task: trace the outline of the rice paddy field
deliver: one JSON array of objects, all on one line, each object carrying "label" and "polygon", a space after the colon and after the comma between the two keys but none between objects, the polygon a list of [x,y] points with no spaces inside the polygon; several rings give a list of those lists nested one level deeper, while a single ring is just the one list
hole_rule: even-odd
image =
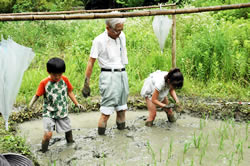
[{"label": "rice paddy field", "polygon": [[[182,15],[177,15],[176,34],[176,49],[177,65],[181,70],[184,76],[184,87],[176,92],[184,106],[184,111],[175,124],[167,122],[165,113],[159,112],[153,128],[144,127],[144,122],[148,114],[142,98],[138,97],[145,78],[151,73],[157,70],[167,71],[171,70],[171,31],[167,38],[163,53],[161,51],[156,37],[153,31],[152,24],[154,17],[145,17],[127,18],[124,28],[128,53],[129,63],[126,67],[129,81],[131,105],[127,114],[127,127],[125,131],[117,131],[113,118],[109,121],[107,133],[104,137],[98,136],[96,128],[99,115],[98,101],[94,102],[99,95],[98,85],[100,69],[97,62],[94,67],[90,82],[91,98],[83,99],[81,92],[85,76],[85,71],[94,38],[105,30],[105,21],[101,19],[95,20],[51,21],[34,21],[0,22],[0,34],[4,39],[11,38],[16,42],[33,49],[35,57],[24,74],[21,86],[9,121],[10,125],[9,131],[4,131],[4,119],[0,115],[0,153],[13,152],[20,153],[32,159],[35,165],[113,165],[117,166],[124,165],[162,165],[193,166],[200,165],[247,166],[250,162],[249,128],[250,116],[249,102],[250,96],[249,75],[250,35],[249,9]],[[35,93],[40,81],[49,75],[46,70],[46,62],[53,57],[59,57],[65,60],[66,66],[65,74],[69,79],[74,87],[74,92],[79,102],[85,106],[87,112],[81,113],[74,110],[73,104],[70,104],[70,118],[72,118],[73,134],[77,143],[69,146],[65,142],[64,135],[58,134],[54,135],[49,147],[50,151],[44,155],[39,151],[41,138],[43,133],[41,117],[42,100],[40,98],[35,109],[27,111],[26,107]],[[214,100],[219,101],[211,104],[207,104]],[[190,103],[183,99],[190,98]],[[139,98],[134,100],[134,96]]]}]

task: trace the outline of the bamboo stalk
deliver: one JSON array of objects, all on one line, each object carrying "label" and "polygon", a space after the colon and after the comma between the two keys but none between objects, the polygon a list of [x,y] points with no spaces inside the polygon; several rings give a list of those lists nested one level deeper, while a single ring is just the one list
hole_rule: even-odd
[{"label": "bamboo stalk", "polygon": [[43,20],[66,20],[87,19],[94,19],[115,18],[136,17],[148,16],[163,15],[183,14],[194,13],[213,11],[225,10],[234,9],[246,8],[250,7],[250,3],[244,3],[240,4],[237,4],[220,6],[206,7],[187,9],[177,9],[163,10],[139,11],[134,12],[114,13],[96,13],[88,14],[68,15],[37,15],[17,16],[0,16],[0,21],[22,21]]},{"label": "bamboo stalk", "polygon": [[[111,11],[119,11],[134,10],[146,9],[153,8],[159,8],[160,6],[160,5],[155,5],[151,6],[147,6],[133,7],[120,8],[106,9],[100,9],[98,10],[102,10],[106,11],[104,10]],[[173,4],[162,4],[161,3],[161,7],[169,7],[177,5],[175,3]],[[84,10],[84,7],[73,7],[72,10]]]},{"label": "bamboo stalk", "polygon": [[[176,66],[176,16],[174,13],[172,16],[173,23],[172,24],[172,68],[175,68]],[[171,8],[175,9],[177,7],[175,6]]]},{"label": "bamboo stalk", "polygon": [[[95,13],[106,13],[114,11],[120,11],[137,10],[147,9],[156,8],[160,8],[160,6],[142,6],[140,7],[135,7],[121,8],[107,9],[89,10],[78,10],[66,11],[48,12],[33,12],[15,13],[10,13],[0,14],[0,16],[14,16],[31,15],[51,15],[68,14],[78,14]],[[175,4],[169,4],[165,5],[161,5],[161,7],[166,7],[175,6]]]}]

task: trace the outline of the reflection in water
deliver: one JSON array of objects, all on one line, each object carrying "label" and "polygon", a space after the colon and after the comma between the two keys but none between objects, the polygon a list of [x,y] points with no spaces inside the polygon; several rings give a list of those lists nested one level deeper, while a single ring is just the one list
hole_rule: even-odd
[{"label": "reflection in water", "polygon": [[113,114],[108,122],[108,127],[106,131],[106,136],[101,136],[97,135],[97,125],[100,113],[96,112],[76,114],[71,114],[70,117],[73,130],[73,136],[76,143],[72,145],[67,145],[64,137],[64,133],[60,134],[54,133],[49,147],[49,151],[44,154],[39,152],[41,140],[43,135],[42,120],[31,121],[19,125],[20,135],[24,136],[31,147],[40,164],[46,165],[55,161],[57,166],[76,165],[124,165],[128,166],[133,165],[193,165],[222,165],[238,165],[247,166],[250,162],[249,156],[250,152],[248,134],[249,136],[249,129],[245,123],[238,124],[231,120],[225,122],[200,119],[191,117],[187,115],[183,115],[178,119],[176,123],[168,123],[165,112],[159,112],[152,128],[143,126],[147,115],[147,111],[128,111],[126,115],[126,122],[127,128],[123,131],[116,130],[115,119],[115,114]]}]

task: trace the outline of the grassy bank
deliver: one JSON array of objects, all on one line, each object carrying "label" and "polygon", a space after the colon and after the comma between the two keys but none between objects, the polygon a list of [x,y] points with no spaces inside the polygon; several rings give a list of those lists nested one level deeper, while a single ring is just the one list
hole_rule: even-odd
[{"label": "grassy bank", "polygon": [[[219,20],[215,17],[208,13],[201,13],[203,14],[183,15],[177,15],[177,65],[182,71],[185,77],[184,89],[180,92],[189,95],[194,95],[247,101],[249,98],[249,53],[250,49],[249,30],[250,24],[249,19],[234,19],[234,21]],[[84,74],[93,39],[105,30],[104,20],[79,20],[77,21],[51,21],[17,22],[8,22],[0,23],[0,34],[5,38],[10,37],[18,43],[33,48],[36,55],[29,68],[24,75],[22,85],[17,98],[17,103],[27,103],[34,94],[40,81],[48,75],[45,67],[48,59],[55,56],[62,57],[66,62],[67,69],[65,75],[67,75],[75,88],[74,92],[80,96],[80,91],[83,84]],[[127,37],[127,46],[129,62],[127,69],[129,77],[130,95],[139,94],[144,79],[152,72],[156,70],[168,71],[171,67],[171,34],[169,35],[165,46],[164,53],[160,52],[159,45],[153,31],[152,24],[153,17],[144,17],[140,18],[128,18],[125,27],[124,32]],[[99,95],[98,88],[98,77],[100,70],[96,62],[91,79],[92,96]]]}]

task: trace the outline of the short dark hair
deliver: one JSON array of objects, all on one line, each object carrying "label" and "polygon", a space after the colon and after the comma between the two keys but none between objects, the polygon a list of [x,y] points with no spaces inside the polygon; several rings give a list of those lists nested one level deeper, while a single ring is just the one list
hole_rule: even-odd
[{"label": "short dark hair", "polygon": [[47,63],[47,69],[48,73],[64,73],[66,69],[65,63],[63,62],[65,61],[59,58],[55,57],[53,58],[51,58]]},{"label": "short dark hair", "polygon": [[165,81],[167,84],[169,79],[169,83],[176,89],[181,89],[183,85],[184,79],[184,78],[179,68],[174,68],[170,70],[168,74],[164,77],[165,79]]}]

